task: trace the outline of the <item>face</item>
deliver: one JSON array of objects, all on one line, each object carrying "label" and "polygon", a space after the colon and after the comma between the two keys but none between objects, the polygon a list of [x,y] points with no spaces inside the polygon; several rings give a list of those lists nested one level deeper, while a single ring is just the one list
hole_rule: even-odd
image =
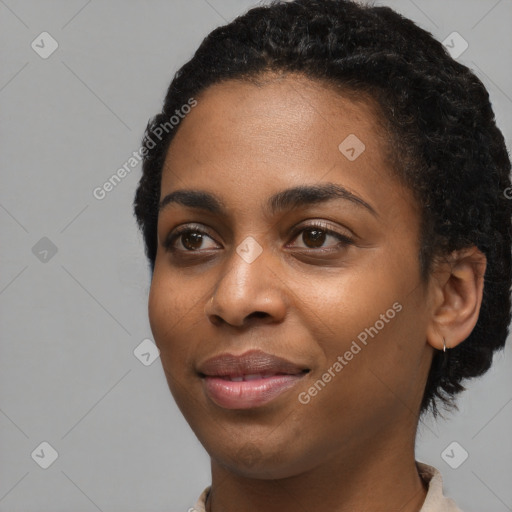
[{"label": "face", "polygon": [[291,476],[334,460],[355,461],[375,452],[376,444],[408,431],[412,437],[432,354],[424,339],[428,320],[427,291],[419,278],[419,213],[411,193],[395,179],[385,156],[389,152],[370,102],[351,100],[318,83],[291,74],[259,85],[233,80],[208,88],[181,124],[169,149],[162,174],[157,253],[149,300],[150,324],[172,394],[184,416],[216,464],[239,474],[267,478]]}]

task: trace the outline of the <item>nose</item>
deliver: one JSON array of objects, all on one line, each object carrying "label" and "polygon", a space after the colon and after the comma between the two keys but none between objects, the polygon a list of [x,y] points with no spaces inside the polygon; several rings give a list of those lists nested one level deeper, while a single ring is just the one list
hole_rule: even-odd
[{"label": "nose", "polygon": [[208,299],[205,309],[205,313],[212,324],[217,325],[227,324],[234,327],[240,328],[259,323],[279,323],[284,319],[287,307],[284,281],[280,275],[276,259],[270,250],[266,249],[253,261],[245,259],[235,250],[220,272],[212,299]]}]

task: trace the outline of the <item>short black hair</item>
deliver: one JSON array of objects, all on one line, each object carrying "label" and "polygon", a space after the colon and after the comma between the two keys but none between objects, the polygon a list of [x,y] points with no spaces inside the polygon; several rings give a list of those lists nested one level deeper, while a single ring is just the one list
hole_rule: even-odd
[{"label": "short black hair", "polygon": [[421,233],[419,261],[422,277],[427,279],[435,258],[466,247],[477,246],[487,258],[482,304],[477,324],[466,340],[446,352],[435,351],[421,406],[421,414],[430,409],[437,415],[439,401],[446,407],[455,407],[454,396],[464,389],[461,380],[481,375],[489,369],[495,351],[504,346],[511,318],[511,202],[504,193],[510,186],[510,161],[503,136],[497,126],[487,90],[471,70],[450,57],[444,46],[429,33],[388,7],[362,5],[350,0],[275,0],[267,5],[255,7],[228,24],[215,29],[205,38],[191,59],[178,70],[169,86],[161,112],[149,121],[142,143],[145,150],[142,176],[135,194],[134,213],[144,238],[146,253],[153,273],[157,248],[157,224],[162,170],[168,147],[179,126],[169,130],[155,143],[154,129],[167,123],[174,113],[211,85],[233,79],[253,81],[268,73],[295,73],[330,85],[349,94],[360,93],[372,98],[378,106],[382,122],[388,127],[386,131],[396,174],[410,189],[421,208]]}]

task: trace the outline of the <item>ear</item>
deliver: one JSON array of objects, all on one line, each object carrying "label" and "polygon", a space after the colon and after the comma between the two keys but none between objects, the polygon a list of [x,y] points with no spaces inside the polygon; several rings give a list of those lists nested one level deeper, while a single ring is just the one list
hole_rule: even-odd
[{"label": "ear", "polygon": [[427,342],[436,349],[443,350],[445,340],[447,349],[455,347],[469,336],[477,322],[480,310],[483,295],[484,277],[487,261],[485,256],[476,246],[452,252],[447,258],[435,263],[430,282],[430,292],[431,314],[427,329]]}]

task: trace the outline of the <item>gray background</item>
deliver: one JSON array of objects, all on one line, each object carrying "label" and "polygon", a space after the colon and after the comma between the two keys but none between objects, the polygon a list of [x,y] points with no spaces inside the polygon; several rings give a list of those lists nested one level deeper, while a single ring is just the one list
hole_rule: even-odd
[{"label": "gray background", "polygon": [[[159,360],[145,367],[133,352],[151,333],[147,317],[148,270],[130,205],[140,173],[140,164],[100,202],[91,194],[137,151],[147,120],[158,111],[173,73],[185,62],[208,32],[256,3],[248,0],[131,0],[0,0],[0,142],[2,185],[0,195],[1,262],[0,289],[0,511],[186,511],[209,482],[209,459],[172,401]],[[469,384],[469,390],[459,399],[460,411],[445,421],[426,421],[420,428],[416,458],[437,466],[443,473],[446,490],[465,512],[502,512],[512,510],[512,385],[510,343],[486,376]],[[512,133],[511,0],[393,0],[376,2],[394,7],[442,40],[457,30],[470,45],[458,59],[473,68],[489,89],[499,123],[510,147]],[[48,59],[42,59],[30,46],[42,31],[48,31],[60,46]],[[453,470],[440,455],[455,440],[470,454],[461,466]],[[58,457],[48,469],[42,469],[30,455],[45,440],[58,452]],[[53,256],[48,244],[46,237],[58,248]]]}]

